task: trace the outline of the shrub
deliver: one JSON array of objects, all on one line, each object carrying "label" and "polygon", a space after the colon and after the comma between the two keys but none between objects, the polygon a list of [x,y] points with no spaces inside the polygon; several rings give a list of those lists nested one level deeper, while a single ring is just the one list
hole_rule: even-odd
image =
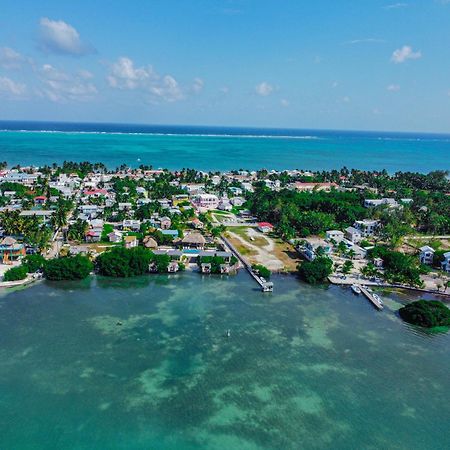
[{"label": "shrub", "polygon": [[37,253],[38,254],[31,254],[26,256],[22,261],[22,265],[26,266],[28,273],[32,273],[36,272],[44,267],[45,262],[45,258],[42,255]]},{"label": "shrub", "polygon": [[264,265],[254,264],[256,265],[252,265],[252,269],[257,272],[258,272],[260,276],[266,279],[269,279],[271,275],[271,271],[266,267]]},{"label": "shrub", "polygon": [[410,303],[399,310],[400,317],[406,322],[428,328],[440,326],[450,326],[450,310],[442,303],[438,301],[430,301],[421,300]]},{"label": "shrub", "polygon": [[21,265],[22,266],[13,267],[7,270],[4,275],[4,281],[13,281],[22,280],[26,278],[27,274],[27,269],[25,266]]},{"label": "shrub", "polygon": [[302,263],[299,267],[299,275],[307,282],[311,284],[315,284],[319,283],[324,282],[331,273],[333,264],[331,259],[327,257],[318,257],[311,261],[306,261]]},{"label": "shrub", "polygon": [[47,279],[56,281],[65,280],[74,280],[83,279],[87,277],[93,269],[93,263],[85,256],[78,255],[70,257],[63,257],[49,260],[44,263],[44,274]]},{"label": "shrub", "polygon": [[148,272],[149,263],[151,262],[154,256],[152,252],[146,249],[139,247],[128,249],[121,247],[117,247],[109,251],[101,254],[97,259],[97,264],[99,273],[105,276],[116,277],[130,277],[144,274]]}]

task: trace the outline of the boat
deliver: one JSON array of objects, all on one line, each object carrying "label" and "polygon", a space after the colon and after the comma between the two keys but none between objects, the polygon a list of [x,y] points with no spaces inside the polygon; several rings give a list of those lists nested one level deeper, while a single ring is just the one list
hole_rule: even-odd
[{"label": "boat", "polygon": [[355,284],[354,283],[351,287],[352,291],[356,294],[358,295],[362,293],[360,286],[359,286]]},{"label": "boat", "polygon": [[374,299],[380,303],[382,306],[383,304],[383,302],[379,295],[375,294],[374,292],[372,295]]},{"label": "boat", "polygon": [[226,337],[230,337],[231,335],[231,331],[228,329],[226,332]]}]

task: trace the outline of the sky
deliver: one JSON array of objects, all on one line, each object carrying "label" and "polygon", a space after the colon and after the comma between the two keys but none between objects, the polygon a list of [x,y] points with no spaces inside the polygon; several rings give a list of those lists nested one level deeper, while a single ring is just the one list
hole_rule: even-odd
[{"label": "sky", "polygon": [[58,0],[2,0],[0,11],[0,120],[27,120],[267,127],[325,129],[450,132],[450,0],[383,1],[379,0],[221,0],[79,0],[70,2]]}]

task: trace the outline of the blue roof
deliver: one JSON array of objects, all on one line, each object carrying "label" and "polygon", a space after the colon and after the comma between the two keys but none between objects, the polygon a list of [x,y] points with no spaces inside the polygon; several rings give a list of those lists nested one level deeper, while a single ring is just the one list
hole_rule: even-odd
[{"label": "blue roof", "polygon": [[178,234],[178,230],[161,230],[161,233],[164,235],[168,235],[176,237],[178,237],[179,233]]}]

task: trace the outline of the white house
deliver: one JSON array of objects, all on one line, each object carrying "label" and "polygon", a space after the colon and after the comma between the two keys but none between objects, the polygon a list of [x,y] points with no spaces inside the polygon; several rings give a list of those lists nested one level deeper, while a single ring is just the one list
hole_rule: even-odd
[{"label": "white house", "polygon": [[267,222],[261,222],[259,223],[258,224],[258,230],[264,233],[268,233],[272,231],[274,227],[273,225]]},{"label": "white house", "polygon": [[137,240],[136,236],[125,236],[124,241],[125,248],[129,249],[130,248],[134,248],[138,246],[138,238]]},{"label": "white house", "polygon": [[380,199],[366,199],[364,202],[364,206],[367,208],[374,207],[378,207],[384,205],[385,205],[391,208],[397,208],[399,205],[397,201],[393,198],[384,198]]},{"label": "white house", "polygon": [[209,210],[213,209],[217,209],[217,208],[219,204],[219,199],[216,195],[212,194],[200,194],[194,197],[194,202],[198,208]]},{"label": "white house", "polygon": [[114,230],[108,234],[108,237],[109,241],[114,243],[121,242],[123,237],[122,232],[115,230]]},{"label": "white house", "polygon": [[443,254],[444,260],[441,264],[442,270],[448,272],[450,272],[450,252],[447,252]]},{"label": "white house", "polygon": [[344,238],[344,234],[342,231],[336,230],[328,230],[330,231],[326,231],[326,240],[329,241],[334,240],[332,241],[338,242],[342,241]]},{"label": "white house", "polygon": [[355,222],[353,226],[358,230],[359,230],[362,236],[365,237],[371,236],[375,233],[379,226],[379,221],[377,220],[371,220],[363,219],[365,220],[360,220]]},{"label": "white house", "polygon": [[345,229],[345,236],[349,241],[353,243],[357,243],[361,241],[362,240],[362,236],[361,232],[357,229],[353,227],[349,227]]},{"label": "white house", "polygon": [[433,259],[435,251],[432,247],[426,245],[420,248],[420,256],[419,254],[420,263],[425,264],[429,264],[430,266],[433,262]]},{"label": "white house", "polygon": [[140,229],[141,222],[138,220],[129,219],[125,219],[124,221],[123,219],[122,225],[123,229],[127,229],[126,228],[136,231],[139,231]]},{"label": "white house", "polygon": [[307,260],[312,261],[318,256],[321,255],[326,256],[330,255],[332,251],[332,247],[329,243],[322,239],[318,238],[312,238],[305,239],[305,244],[298,249],[304,256]]}]

